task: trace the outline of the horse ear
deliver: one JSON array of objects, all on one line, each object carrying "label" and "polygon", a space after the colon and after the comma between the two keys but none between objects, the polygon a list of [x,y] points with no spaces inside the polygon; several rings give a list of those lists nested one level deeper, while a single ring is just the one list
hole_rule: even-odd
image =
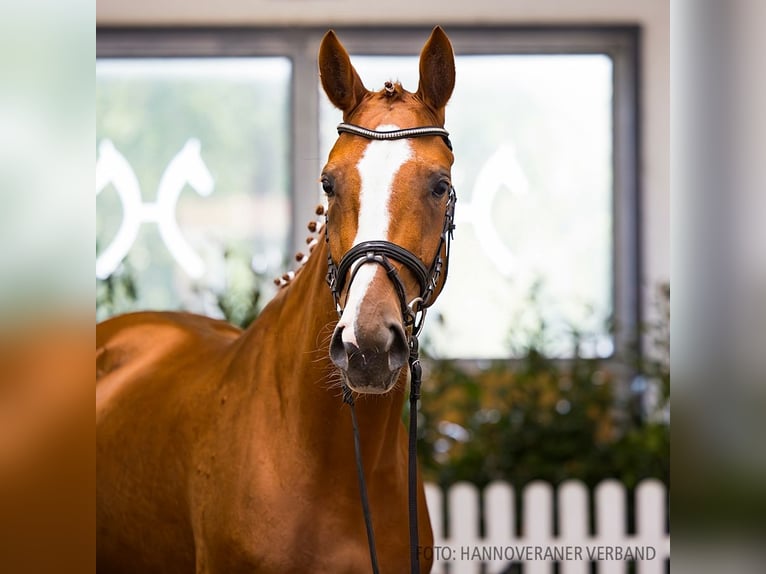
[{"label": "horse ear", "polygon": [[420,58],[419,70],[420,76],[417,94],[426,104],[438,112],[444,108],[452,94],[455,82],[455,71],[454,54],[450,41],[441,27],[436,26],[432,32],[421,53]]},{"label": "horse ear", "polygon": [[321,81],[324,90],[331,102],[346,114],[355,108],[368,92],[350,61],[349,55],[332,30],[325,34],[322,40],[319,51],[318,62]]}]

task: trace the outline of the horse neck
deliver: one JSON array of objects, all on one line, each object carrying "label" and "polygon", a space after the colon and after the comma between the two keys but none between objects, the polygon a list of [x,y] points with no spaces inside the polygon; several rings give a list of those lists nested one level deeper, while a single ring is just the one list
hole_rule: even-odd
[{"label": "horse neck", "polygon": [[[260,349],[253,374],[263,391],[256,394],[270,412],[271,420],[279,419],[279,428],[297,444],[310,437],[312,451],[321,456],[323,441],[328,452],[352,456],[352,430],[349,407],[343,403],[339,374],[329,358],[329,342],[338,317],[330,290],[326,283],[327,263],[327,244],[321,240],[305,265],[287,287],[283,288],[244,335],[242,348],[245,353],[250,349]],[[399,384],[386,395],[356,396],[356,407],[366,466],[396,461],[397,457],[390,450],[399,448],[398,439],[403,429],[401,420],[406,375],[403,371]],[[349,448],[337,448],[342,444]]]}]

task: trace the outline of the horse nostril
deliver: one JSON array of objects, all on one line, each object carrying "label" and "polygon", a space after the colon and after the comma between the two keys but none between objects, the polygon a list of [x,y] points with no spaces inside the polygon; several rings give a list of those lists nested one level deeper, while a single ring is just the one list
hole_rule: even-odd
[{"label": "horse nostril", "polygon": [[342,339],[343,326],[335,329],[330,346],[330,357],[333,363],[338,367],[344,370],[348,369],[348,355],[345,342]]},{"label": "horse nostril", "polygon": [[396,323],[389,326],[392,336],[391,343],[388,350],[389,354],[388,360],[389,364],[389,369],[392,371],[398,370],[406,364],[409,354],[409,349],[406,336],[404,330],[400,324]]},{"label": "horse nostril", "polygon": [[360,371],[369,372],[378,368],[387,366],[390,372],[397,371],[407,363],[409,352],[408,342],[403,327],[398,323],[392,323],[377,332],[378,336],[372,340],[368,340],[366,345],[361,348],[356,344],[343,340],[344,327],[342,326],[336,328],[331,341],[329,355],[334,365],[344,371]]}]

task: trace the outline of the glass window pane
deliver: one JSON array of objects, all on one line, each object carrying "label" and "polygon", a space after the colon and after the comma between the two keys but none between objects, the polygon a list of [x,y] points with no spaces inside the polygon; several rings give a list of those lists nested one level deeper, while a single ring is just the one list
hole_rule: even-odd
[{"label": "glass window pane", "polygon": [[[425,334],[431,351],[442,357],[485,358],[510,356],[515,348],[534,344],[549,356],[571,356],[573,330],[585,334],[581,350],[584,355],[610,356],[614,347],[608,324],[613,312],[612,227],[612,61],[602,54],[572,55],[494,55],[457,57],[457,85],[447,110],[447,124],[455,149],[454,184],[458,193],[457,224],[448,284],[434,308],[444,320],[427,320]],[[417,57],[355,56],[353,62],[369,89],[380,89],[386,79],[399,79],[410,91],[417,88]],[[322,150],[326,155],[336,137],[334,129],[341,117],[322,96],[321,120]],[[542,323],[545,337],[539,341]]]},{"label": "glass window pane", "polygon": [[[227,288],[236,279],[229,270],[232,258],[242,258],[257,271],[271,277],[282,270],[289,234],[289,91],[292,66],[287,58],[158,59],[103,59],[97,61],[97,275],[103,279],[126,264],[136,282],[138,298],[134,308],[183,309],[215,315],[220,313],[213,302],[214,294]],[[263,286],[268,292],[271,288],[269,280]]]}]

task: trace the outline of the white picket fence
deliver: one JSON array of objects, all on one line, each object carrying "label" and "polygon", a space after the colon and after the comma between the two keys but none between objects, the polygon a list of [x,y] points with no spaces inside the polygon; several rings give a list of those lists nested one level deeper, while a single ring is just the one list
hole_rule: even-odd
[{"label": "white picket fence", "polygon": [[[598,484],[593,493],[595,533],[590,532],[589,491],[580,481],[566,481],[555,490],[550,484],[538,481],[531,483],[523,490],[521,498],[521,532],[516,532],[516,507],[513,487],[503,482],[492,483],[484,490],[483,507],[484,535],[480,537],[480,491],[469,483],[456,483],[445,493],[436,485],[426,484],[426,493],[435,540],[433,549],[421,548],[422,553],[433,552],[434,560],[433,574],[502,574],[515,562],[522,563],[521,569],[524,574],[554,574],[554,563],[558,563],[558,574],[591,574],[591,564],[595,562],[597,574],[627,574],[629,561],[635,560],[637,574],[665,574],[670,551],[670,538],[666,528],[667,506],[665,486],[658,480],[644,480],[635,489],[635,527],[632,534],[628,534],[627,499],[628,494],[621,482],[608,480]],[[554,533],[554,508],[558,509],[558,533]],[[449,508],[447,529],[444,531],[445,504]]]}]

